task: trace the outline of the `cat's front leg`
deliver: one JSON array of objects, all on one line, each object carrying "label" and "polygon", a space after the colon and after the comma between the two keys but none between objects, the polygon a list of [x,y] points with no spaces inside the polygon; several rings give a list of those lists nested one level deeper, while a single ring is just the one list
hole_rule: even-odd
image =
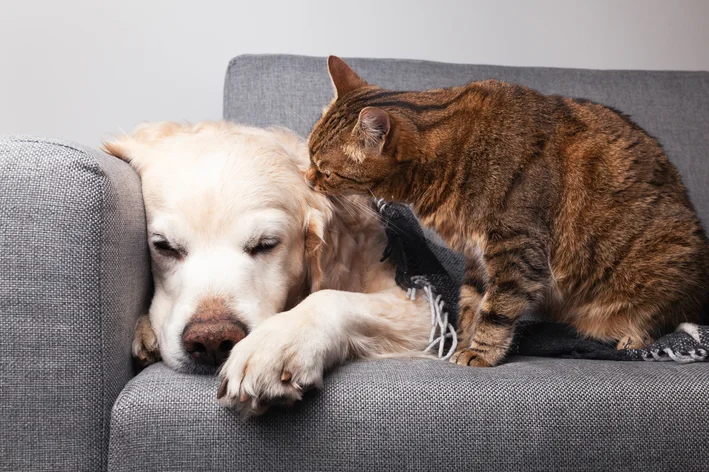
[{"label": "cat's front leg", "polygon": [[466,270],[460,294],[459,302],[458,345],[465,348],[470,347],[472,342],[474,333],[476,316],[480,309],[486,290],[486,286],[487,276],[482,254],[477,251],[473,254],[466,254]]},{"label": "cat's front leg", "polygon": [[[487,277],[484,296],[480,297],[479,288],[469,282],[465,283],[461,290],[461,342],[459,350],[452,356],[451,361],[457,364],[484,367],[495,366],[503,360],[510,346],[513,337],[515,323],[521,315],[531,310],[541,299],[548,282],[550,273],[547,254],[542,245],[535,238],[521,234],[516,234],[504,239],[489,239],[484,250]],[[466,313],[475,312],[472,324],[465,326]],[[465,339],[471,339],[470,343],[465,343]]]}]

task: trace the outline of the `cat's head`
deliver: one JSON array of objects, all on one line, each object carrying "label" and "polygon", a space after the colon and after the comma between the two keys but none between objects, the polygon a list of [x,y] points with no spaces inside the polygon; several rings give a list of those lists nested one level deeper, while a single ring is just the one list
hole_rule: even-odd
[{"label": "cat's head", "polygon": [[[395,93],[368,84],[362,79],[340,58],[331,55],[328,59],[328,69],[335,91],[335,97],[311,131],[308,144],[311,163],[306,177],[317,190],[330,194],[364,193],[383,198],[401,200],[405,171],[410,159],[402,150],[405,141],[416,139],[409,130],[411,126],[404,116],[398,113],[391,107],[378,107],[369,105],[375,100]],[[397,188],[397,183],[402,183],[402,188]]]}]

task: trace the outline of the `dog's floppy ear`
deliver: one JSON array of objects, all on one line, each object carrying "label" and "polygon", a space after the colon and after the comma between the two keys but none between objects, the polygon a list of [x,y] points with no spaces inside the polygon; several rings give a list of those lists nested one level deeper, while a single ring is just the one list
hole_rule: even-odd
[{"label": "dog's floppy ear", "polygon": [[129,135],[125,135],[112,140],[103,142],[101,147],[103,151],[107,153],[123,160],[131,164],[138,171],[142,170],[141,161],[141,157],[144,153],[142,149],[142,144]]},{"label": "dog's floppy ear", "polygon": [[146,163],[150,158],[150,149],[156,142],[168,136],[176,134],[184,129],[184,125],[172,122],[157,122],[153,123],[145,123],[138,125],[130,135],[127,134],[102,143],[102,150],[129,163],[140,173],[144,168]]},{"label": "dog's floppy ear", "polygon": [[327,221],[325,213],[311,207],[308,211],[305,224],[305,256],[306,268],[310,291],[312,293],[321,289],[323,281],[322,258],[324,250],[325,238],[325,232]]}]

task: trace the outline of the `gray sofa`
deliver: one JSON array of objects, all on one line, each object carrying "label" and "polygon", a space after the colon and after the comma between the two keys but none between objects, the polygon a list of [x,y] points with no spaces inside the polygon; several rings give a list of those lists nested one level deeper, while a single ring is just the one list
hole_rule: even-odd
[{"label": "gray sofa", "polygon": [[[513,357],[504,365],[490,369],[464,368],[433,360],[389,360],[351,363],[335,370],[326,379],[326,387],[295,407],[246,421],[216,404],[216,378],[178,374],[157,363],[134,376],[130,356],[131,332],[136,318],[147,310],[151,283],[139,178],[125,163],[96,151],[62,141],[28,137],[0,138],[0,414],[0,469],[5,470],[435,470],[709,470],[709,364],[644,363]],[[351,59],[350,64],[367,80],[390,88],[421,89],[495,77],[548,92],[592,99],[621,109],[659,139],[681,171],[702,220],[709,221],[709,72],[600,71],[458,65],[413,61]],[[323,58],[285,56],[239,56],[229,64],[225,83],[224,118],[246,124],[289,126],[305,136],[332,93]]]}]

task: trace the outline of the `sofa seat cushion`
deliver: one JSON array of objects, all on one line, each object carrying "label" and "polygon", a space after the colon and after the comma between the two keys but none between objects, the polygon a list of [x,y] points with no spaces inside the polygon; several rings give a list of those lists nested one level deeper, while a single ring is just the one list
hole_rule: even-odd
[{"label": "sofa seat cushion", "polygon": [[622,362],[518,357],[499,367],[487,369],[464,368],[441,361],[424,359],[394,359],[354,362],[338,368],[326,378],[325,389],[311,394],[294,408],[268,411],[265,416],[244,420],[237,413],[220,408],[216,400],[217,378],[177,374],[160,363],[148,368],[130,382],[116,402],[112,413],[109,470],[442,470],[703,470],[707,465],[706,439],[709,435],[709,364],[680,365],[673,363]]}]

